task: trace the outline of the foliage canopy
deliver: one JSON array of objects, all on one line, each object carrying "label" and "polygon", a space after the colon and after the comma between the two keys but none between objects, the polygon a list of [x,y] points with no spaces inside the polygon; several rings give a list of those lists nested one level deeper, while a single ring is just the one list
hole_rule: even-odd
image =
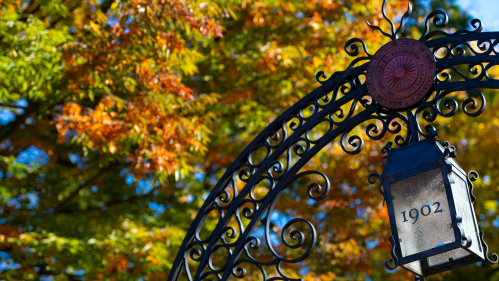
[{"label": "foliage canopy", "polygon": [[[121,1],[117,0],[0,0],[0,7],[0,200],[0,278],[14,280],[163,280],[167,277],[178,249],[192,220],[212,186],[238,154],[265,126],[316,86],[315,75],[320,69],[330,73],[345,69],[351,60],[342,49],[346,41],[352,37],[364,38],[372,53],[385,42],[381,35],[368,29],[361,19],[385,25],[379,12],[381,1],[369,0],[350,1],[198,0]],[[341,279],[402,280],[408,276],[399,270],[393,275],[384,269],[383,262],[389,255],[387,215],[378,192],[366,183],[366,175],[374,170],[382,171],[381,143],[367,143],[363,153],[357,157],[345,156],[335,144],[328,146],[309,163],[309,167],[322,167],[321,171],[334,177],[332,185],[338,188],[324,203],[311,205],[296,198],[305,198],[303,189],[293,188],[283,196],[275,224],[276,230],[283,227],[282,219],[297,213],[323,223],[320,230],[335,233],[320,245],[322,253],[311,256],[304,270],[286,268],[291,275],[308,279],[332,280]],[[489,94],[490,105],[483,117],[472,120],[459,116],[438,124],[463,153],[460,162],[466,170],[474,169],[485,175],[477,187],[480,222],[491,236],[488,241],[498,241],[497,198],[498,189],[493,184],[497,172],[499,121],[493,96]],[[424,17],[431,8],[444,8],[453,21],[449,25],[459,28],[468,26],[469,18],[451,1],[414,1],[414,12],[405,36],[417,37]],[[446,278],[460,280],[481,274],[483,279],[498,280],[495,268],[469,267]],[[393,18],[405,9],[408,1],[392,1],[389,12]],[[215,220],[206,224],[206,232],[214,227]],[[499,250],[499,241],[490,247]],[[466,157],[477,151],[478,156]]]}]

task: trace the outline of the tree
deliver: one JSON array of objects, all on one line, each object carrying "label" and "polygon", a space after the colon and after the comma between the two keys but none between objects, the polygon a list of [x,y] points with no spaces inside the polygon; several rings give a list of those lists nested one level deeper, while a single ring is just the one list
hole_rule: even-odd
[{"label": "tree", "polygon": [[[1,1],[0,100],[2,104],[1,155],[0,201],[2,220],[0,225],[1,275],[4,279],[24,280],[51,278],[58,280],[165,280],[187,229],[207,192],[246,144],[279,114],[316,87],[315,75],[320,69],[330,73],[345,69],[351,60],[343,50],[344,43],[351,37],[363,37],[372,53],[387,40],[368,28],[360,19],[377,20],[384,27],[378,1],[288,1],[138,1],[89,1]],[[284,218],[296,211],[324,224],[322,230],[329,229],[333,235],[321,245],[322,253],[311,257],[306,265],[307,273],[287,267],[291,275],[325,279],[335,277],[383,279],[404,277],[402,271],[393,276],[384,270],[383,262],[389,255],[387,219],[377,191],[367,185],[365,179],[372,164],[378,170],[382,161],[379,144],[370,144],[358,158],[346,157],[332,144],[310,162],[310,168],[329,163],[322,172],[343,175],[334,179],[333,186],[340,188],[323,203],[310,206],[295,199],[305,198],[303,189],[293,188],[282,197],[285,203],[277,210]],[[432,8],[443,7],[459,20],[450,26],[463,27],[469,22],[452,1],[432,1]],[[421,22],[429,7],[416,0],[412,24],[406,34],[416,37]],[[495,123],[479,123],[456,117],[455,121],[480,135],[497,129]],[[497,211],[493,194],[486,193],[486,222],[491,223]],[[471,160],[474,168],[492,177],[494,162]],[[407,1],[389,4],[391,15],[401,14],[406,9]],[[481,149],[481,143],[469,140],[468,151]],[[347,225],[336,224],[339,217],[353,218]],[[214,219],[205,225],[207,232],[217,223]],[[459,132],[451,141],[463,138],[465,132]],[[265,189],[263,185],[257,194],[264,197]],[[492,182],[478,184],[478,190]],[[494,104],[486,112],[493,114]],[[276,229],[283,226],[276,220]]]}]

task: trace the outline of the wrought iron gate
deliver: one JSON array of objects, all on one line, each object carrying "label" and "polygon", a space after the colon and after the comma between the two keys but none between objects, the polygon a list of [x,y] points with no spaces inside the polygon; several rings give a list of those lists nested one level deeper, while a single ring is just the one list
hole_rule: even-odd
[{"label": "wrought iron gate", "polygon": [[[357,38],[349,40],[345,46],[345,52],[355,58],[346,70],[332,74],[329,78],[321,70],[315,78],[321,85],[282,114],[254,139],[229,167],[210,193],[191,226],[175,260],[168,280],[178,280],[182,274],[189,280],[226,280],[230,277],[243,278],[247,271],[240,265],[248,263],[259,269],[265,280],[296,280],[286,276],[280,268],[285,263],[295,264],[307,258],[316,246],[317,234],[313,223],[301,218],[294,218],[287,222],[282,230],[281,238],[284,246],[293,249],[304,247],[302,256],[289,260],[278,254],[269,242],[271,233],[270,216],[284,190],[300,178],[312,175],[322,178],[322,184],[312,183],[307,188],[308,198],[317,201],[324,199],[332,189],[328,177],[319,171],[307,171],[298,173],[303,166],[326,145],[337,140],[344,151],[353,156],[364,148],[363,138],[352,131],[359,125],[365,126],[366,137],[377,141],[389,133],[395,135],[395,144],[387,143],[386,151],[393,145],[402,146],[434,134],[436,130],[429,124],[439,117],[451,117],[460,109],[469,117],[479,116],[485,110],[486,100],[480,89],[499,89],[499,81],[489,75],[489,70],[499,64],[499,32],[482,32],[482,22],[477,19],[471,20],[472,30],[460,30],[450,33],[440,30],[448,24],[448,15],[444,12],[436,9],[425,18],[425,31],[418,41],[430,49],[436,66],[430,93],[407,108],[385,108],[383,101],[372,97],[373,90],[368,88],[368,68],[373,58],[363,41]],[[273,261],[262,262],[251,256],[249,249],[257,249],[263,245],[259,239],[251,235],[256,225],[262,218],[265,226],[265,244],[273,255]],[[390,23],[392,32],[388,33],[375,26],[369,26],[395,41],[404,28],[405,21],[411,12],[411,5],[403,17],[397,30],[385,13],[386,0],[382,9],[384,18]],[[218,224],[208,237],[202,239],[199,234],[210,212],[217,212],[219,216]],[[226,263],[220,268],[215,268],[212,263],[213,256],[220,248],[229,254]],[[253,196],[254,187],[262,181],[268,181],[270,188],[265,197],[258,199]],[[317,125],[324,122],[329,125],[329,129],[321,138],[314,140],[308,135]],[[269,279],[264,267],[272,264],[280,276]],[[296,230],[288,231],[295,223],[307,224],[309,233],[304,233]],[[260,149],[267,151],[265,158],[257,163],[253,160],[254,153]],[[188,267],[188,259],[198,264],[194,277]],[[453,93],[464,91],[468,96],[463,100],[458,100]],[[238,192],[235,179],[245,182],[244,188]],[[468,75],[457,69],[461,65],[467,66]],[[305,115],[303,110],[313,108],[311,115]],[[242,222],[242,217],[251,220],[246,226]],[[237,221],[237,227],[229,226],[231,220]],[[430,25],[438,29],[429,33]],[[286,154],[286,161],[277,159]],[[311,243],[304,243],[306,235]],[[349,104],[349,109],[344,111],[344,106]],[[404,71],[412,71],[409,65]],[[448,74],[453,73],[457,79]]]}]

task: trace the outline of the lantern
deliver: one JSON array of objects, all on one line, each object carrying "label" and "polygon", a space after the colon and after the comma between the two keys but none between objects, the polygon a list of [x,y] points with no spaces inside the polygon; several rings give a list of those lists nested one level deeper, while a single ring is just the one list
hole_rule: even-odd
[{"label": "lantern", "polygon": [[[421,281],[424,277],[466,265],[483,261],[493,263],[497,262],[497,255],[493,255],[496,261],[491,261],[487,255],[487,246],[483,241],[483,233],[479,233],[477,222],[473,206],[474,196],[469,190],[472,185],[469,177],[454,159],[456,155],[455,148],[445,143],[441,146],[433,136],[426,139],[395,149],[388,147],[389,155],[381,177],[380,190],[386,201],[392,233],[390,240],[392,244],[392,258],[385,263],[386,267],[393,270],[399,265],[417,275],[416,279]],[[476,172],[469,172],[477,178]]]}]

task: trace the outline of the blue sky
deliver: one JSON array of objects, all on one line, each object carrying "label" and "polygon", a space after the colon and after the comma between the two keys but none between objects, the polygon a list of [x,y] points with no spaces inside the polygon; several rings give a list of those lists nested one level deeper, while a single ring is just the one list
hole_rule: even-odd
[{"label": "blue sky", "polygon": [[484,31],[495,31],[499,30],[499,8],[498,6],[499,2],[496,0],[458,0],[457,3],[473,17],[481,20],[484,27]]}]

